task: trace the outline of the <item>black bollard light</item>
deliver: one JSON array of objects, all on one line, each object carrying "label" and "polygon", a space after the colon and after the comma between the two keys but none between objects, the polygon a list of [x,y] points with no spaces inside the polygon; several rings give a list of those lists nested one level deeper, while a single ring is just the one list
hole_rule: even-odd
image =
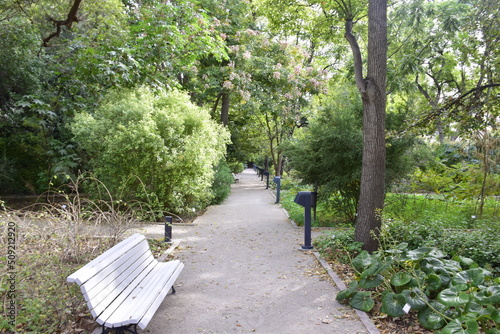
[{"label": "black bollard light", "polygon": [[269,175],[270,175],[269,171],[265,171],[264,174],[265,177],[266,175],[266,189],[269,189]]},{"label": "black bollard light", "polygon": [[172,216],[165,216],[165,237],[164,242],[170,243],[172,239]]},{"label": "black bollard light", "polygon": [[276,202],[274,203],[278,204],[280,201],[280,191],[281,181],[281,177],[277,176],[275,178],[274,176],[273,182],[276,183],[277,187],[276,198]]},{"label": "black bollard light", "polygon": [[312,192],[305,191],[297,192],[294,202],[304,207],[304,245],[300,247],[304,250],[309,250],[314,248],[311,244],[311,210],[312,204],[313,199]]}]

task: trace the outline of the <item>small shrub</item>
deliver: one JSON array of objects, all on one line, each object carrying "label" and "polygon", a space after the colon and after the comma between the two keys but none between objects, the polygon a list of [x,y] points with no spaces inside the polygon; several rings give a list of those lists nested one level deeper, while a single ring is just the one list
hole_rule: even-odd
[{"label": "small shrub", "polygon": [[244,164],[240,162],[232,162],[228,163],[231,172],[236,174],[244,171]]},{"label": "small shrub", "polygon": [[416,248],[424,246],[437,246],[437,243],[442,239],[443,229],[439,224],[434,223],[407,222],[396,220],[386,222],[383,227],[381,238],[395,243],[399,243],[406,242],[410,248]]},{"label": "small shrub", "polygon": [[223,202],[227,198],[231,191],[230,185],[235,182],[231,174],[231,171],[228,165],[225,161],[221,161],[217,167],[215,168],[216,172],[215,171],[214,181],[212,185],[213,198],[211,204],[219,204]]},{"label": "small shrub", "polygon": [[324,234],[314,240],[313,243],[314,247],[320,252],[323,257],[330,260],[336,260],[342,263],[349,263],[351,259],[357,255],[361,250],[362,243],[354,241],[354,229],[337,229]]},{"label": "small shrub", "polygon": [[[112,196],[126,201],[133,200],[145,201],[153,195],[162,207],[171,212],[184,213],[205,207],[212,199],[211,187],[214,175],[214,167],[224,155],[229,137],[228,131],[211,119],[209,111],[191,103],[187,94],[176,91],[154,93],[145,87],[134,91],[124,91],[108,95],[102,105],[91,114],[87,113],[77,114],[71,128],[77,142],[90,156],[89,164],[94,175],[106,184]],[[97,189],[88,186],[87,192],[98,193]]]}]

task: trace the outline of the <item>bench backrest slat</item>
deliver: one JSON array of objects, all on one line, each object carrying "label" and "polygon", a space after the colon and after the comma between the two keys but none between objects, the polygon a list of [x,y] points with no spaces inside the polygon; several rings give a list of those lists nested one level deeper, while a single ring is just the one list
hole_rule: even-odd
[{"label": "bench backrest slat", "polygon": [[89,308],[93,316],[96,317],[107,318],[103,316],[103,312],[116,310],[123,300],[127,298],[130,293],[142,280],[144,276],[151,271],[155,263],[154,261],[149,261],[146,266],[137,266],[130,274],[127,279],[121,282],[112,293],[107,295],[101,294],[96,295],[92,301],[92,305],[88,303]]},{"label": "bench backrest slat", "polygon": [[101,282],[87,281],[81,288],[86,287],[88,282],[95,284],[84,293],[84,297],[94,317],[97,316],[134,280],[136,276],[147,268],[153,263],[154,259],[148,248],[146,252],[142,251],[139,255],[129,259],[123,263],[121,267],[102,278]]},{"label": "bench backrest slat", "polygon": [[140,234],[136,234],[131,237],[126,239],[119,243],[84,266],[77,271],[70,275],[67,279],[68,282],[75,282],[80,286],[89,279],[98,273],[104,268],[115,261],[122,256],[124,249],[128,249],[133,246],[139,244],[142,240],[146,240],[144,236]]},{"label": "bench backrest slat", "polygon": [[121,294],[114,299],[99,316],[98,322],[101,321],[105,322],[108,318],[114,314],[119,314],[117,310],[125,300],[130,298],[130,295],[143,281],[154,267],[156,262],[152,262],[149,266],[139,273],[127,287],[123,290]]}]

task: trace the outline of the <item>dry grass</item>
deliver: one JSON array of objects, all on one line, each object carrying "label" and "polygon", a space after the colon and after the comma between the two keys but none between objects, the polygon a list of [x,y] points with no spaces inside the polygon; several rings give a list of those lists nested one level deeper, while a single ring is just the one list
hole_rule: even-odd
[{"label": "dry grass", "polygon": [[[0,270],[0,299],[2,303],[2,316],[0,320],[0,332],[35,333],[82,333],[93,330],[88,325],[89,312],[77,285],[66,283],[66,277],[84,264],[88,262],[119,241],[125,232],[139,221],[131,208],[126,210],[109,201],[90,201],[77,194],[73,196],[66,196],[63,202],[33,205],[23,210],[0,210],[0,266],[4,266],[7,270]],[[15,321],[8,321],[11,304],[15,305]],[[8,267],[9,249],[11,262]]]}]

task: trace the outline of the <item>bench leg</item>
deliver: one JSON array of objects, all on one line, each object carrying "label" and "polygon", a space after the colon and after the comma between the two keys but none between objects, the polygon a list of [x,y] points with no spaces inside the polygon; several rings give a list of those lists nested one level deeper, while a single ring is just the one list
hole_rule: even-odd
[{"label": "bench leg", "polygon": [[174,287],[173,285],[171,289],[172,290],[172,294],[175,294],[176,292],[175,288]]},{"label": "bench leg", "polygon": [[[127,333],[138,334],[137,331],[137,325],[134,324],[134,325],[124,326],[116,328],[105,328],[105,326],[102,326],[102,333],[100,334],[123,334]],[[133,330],[131,327],[133,326]]]}]

